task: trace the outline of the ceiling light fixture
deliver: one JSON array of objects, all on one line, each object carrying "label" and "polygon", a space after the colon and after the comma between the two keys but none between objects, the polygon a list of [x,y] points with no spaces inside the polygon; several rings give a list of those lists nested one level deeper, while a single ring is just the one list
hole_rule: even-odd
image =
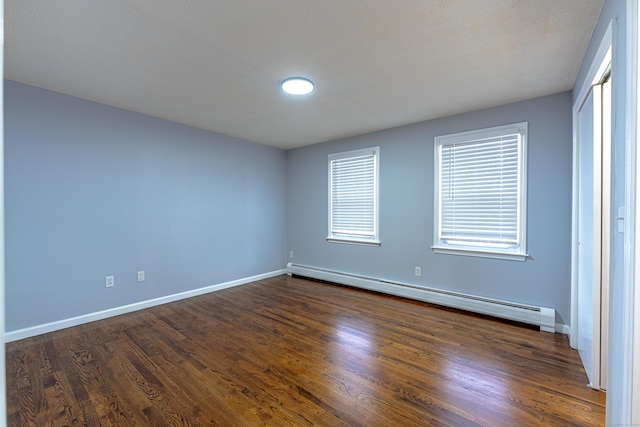
[{"label": "ceiling light fixture", "polygon": [[287,93],[293,95],[305,95],[311,93],[314,89],[314,83],[310,80],[305,78],[299,77],[294,77],[283,80],[281,84],[282,90]]}]

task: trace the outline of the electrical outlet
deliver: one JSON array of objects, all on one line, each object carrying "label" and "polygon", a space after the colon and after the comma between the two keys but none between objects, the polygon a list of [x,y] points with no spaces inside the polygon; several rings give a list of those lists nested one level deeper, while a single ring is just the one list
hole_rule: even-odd
[{"label": "electrical outlet", "polygon": [[417,266],[416,265],[414,272],[415,276],[421,276],[421,267]]},{"label": "electrical outlet", "polygon": [[137,274],[137,282],[144,282],[145,278],[145,272],[143,271],[138,271]]},{"label": "electrical outlet", "polygon": [[113,287],[115,284],[115,280],[114,276],[106,276],[105,281],[105,287]]},{"label": "electrical outlet", "polygon": [[293,251],[289,251],[289,258],[293,258],[294,257],[294,253]]}]

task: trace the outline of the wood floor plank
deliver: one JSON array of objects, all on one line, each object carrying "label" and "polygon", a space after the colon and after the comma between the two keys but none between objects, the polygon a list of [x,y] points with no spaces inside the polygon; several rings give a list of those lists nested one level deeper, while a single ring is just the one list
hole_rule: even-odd
[{"label": "wood floor plank", "polygon": [[391,296],[285,276],[282,276],[7,344],[7,410],[9,426],[214,426],[426,426],[552,426],[559,425],[604,426],[605,394],[589,388],[577,353],[568,346],[567,336],[546,333],[484,316],[478,316]]}]

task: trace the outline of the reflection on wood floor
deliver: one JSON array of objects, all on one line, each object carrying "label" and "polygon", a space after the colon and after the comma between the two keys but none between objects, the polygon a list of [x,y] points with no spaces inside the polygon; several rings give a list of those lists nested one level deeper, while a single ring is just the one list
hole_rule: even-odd
[{"label": "reflection on wood floor", "polygon": [[589,388],[576,351],[570,349],[567,337],[398,298],[286,276],[278,277],[7,344],[7,381],[8,421],[11,426],[85,425],[90,426],[284,426],[400,426],[449,425],[453,426],[604,425],[605,394]]}]

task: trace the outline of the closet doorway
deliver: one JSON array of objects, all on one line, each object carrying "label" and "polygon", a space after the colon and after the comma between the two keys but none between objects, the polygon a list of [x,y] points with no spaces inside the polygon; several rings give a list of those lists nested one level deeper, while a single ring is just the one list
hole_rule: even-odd
[{"label": "closet doorway", "polygon": [[608,307],[611,249],[612,227],[611,182],[611,130],[612,114],[611,46],[599,62],[593,83],[577,101],[574,115],[576,136],[574,147],[574,195],[574,215],[572,299],[572,346],[578,350],[589,381],[589,386],[597,389],[606,390],[606,374],[608,342]]}]

